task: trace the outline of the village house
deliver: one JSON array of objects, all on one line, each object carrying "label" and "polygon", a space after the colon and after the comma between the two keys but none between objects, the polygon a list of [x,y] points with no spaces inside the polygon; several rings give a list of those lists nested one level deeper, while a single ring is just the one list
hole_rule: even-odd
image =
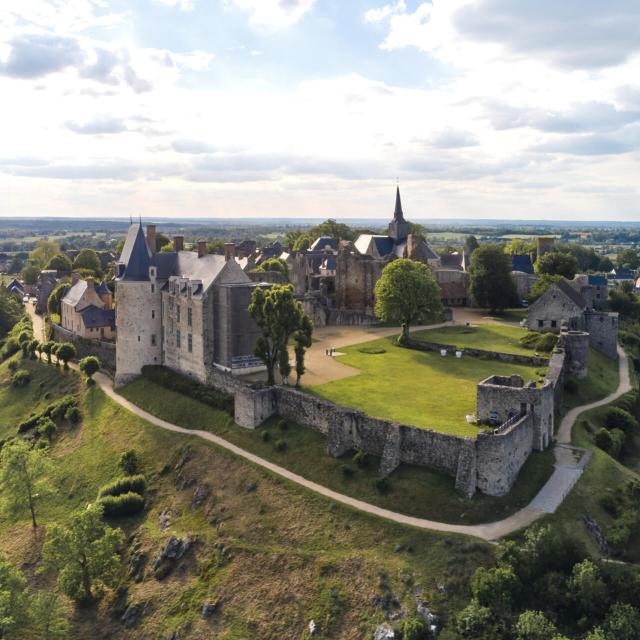
[{"label": "village house", "polygon": [[113,307],[113,297],[111,292],[105,284],[101,282],[97,287],[92,277],[85,280],[80,279],[76,280],[61,301],[61,326],[78,337],[105,340],[115,340],[115,313]]}]

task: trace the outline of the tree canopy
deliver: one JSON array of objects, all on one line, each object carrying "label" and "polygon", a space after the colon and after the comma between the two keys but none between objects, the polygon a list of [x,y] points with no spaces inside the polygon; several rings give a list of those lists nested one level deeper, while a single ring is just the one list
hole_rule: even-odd
[{"label": "tree canopy", "polygon": [[279,258],[268,258],[261,263],[254,271],[261,272],[270,272],[270,271],[279,273],[288,278],[289,274],[289,270],[287,265],[285,261]]},{"label": "tree canopy", "polygon": [[571,280],[575,277],[578,267],[577,259],[572,255],[568,253],[556,252],[549,252],[538,258],[535,264],[535,269],[538,274],[543,275],[556,275],[564,277]]},{"label": "tree canopy", "polygon": [[556,275],[542,274],[531,288],[528,295],[528,302],[532,303],[540,297],[555,283],[562,279],[562,276]]},{"label": "tree canopy", "polygon": [[340,223],[333,219],[329,219],[311,228],[308,234],[315,239],[321,236],[325,236],[333,238],[337,240],[354,240],[356,236],[356,232],[346,224]]},{"label": "tree canopy", "polygon": [[49,297],[47,303],[47,309],[50,314],[61,314],[61,302],[71,287],[71,283],[68,281],[63,281],[54,288]]},{"label": "tree canopy", "polygon": [[72,268],[72,264],[70,259],[66,255],[62,253],[58,253],[50,259],[48,263],[46,264],[45,269],[58,271],[67,273],[71,272]]},{"label": "tree canopy", "polygon": [[93,272],[95,274],[99,274],[101,271],[101,265],[97,253],[92,249],[88,248],[84,248],[77,255],[73,263],[73,269],[86,269]]},{"label": "tree canopy", "polygon": [[58,243],[44,239],[39,241],[34,249],[29,252],[29,261],[33,263],[41,271],[50,261],[53,257],[60,253],[60,247]]},{"label": "tree canopy", "polygon": [[501,311],[518,302],[515,285],[511,277],[511,257],[505,253],[502,245],[496,244],[484,244],[474,251],[471,258],[470,275],[470,290],[477,304],[482,307],[489,307],[492,312]]},{"label": "tree canopy", "polygon": [[440,289],[428,268],[425,264],[406,259],[398,259],[386,265],[380,277],[375,286],[375,313],[382,321],[402,324],[402,339],[408,338],[410,325],[420,322],[427,322],[435,320],[440,317],[442,310],[440,295]]},{"label": "tree canopy", "polygon": [[22,312],[20,305],[15,296],[7,291],[6,287],[0,284],[0,337],[7,333],[18,321]]},{"label": "tree canopy", "polygon": [[21,272],[21,276],[25,283],[29,285],[36,285],[41,269],[36,263],[29,261],[23,268]]}]

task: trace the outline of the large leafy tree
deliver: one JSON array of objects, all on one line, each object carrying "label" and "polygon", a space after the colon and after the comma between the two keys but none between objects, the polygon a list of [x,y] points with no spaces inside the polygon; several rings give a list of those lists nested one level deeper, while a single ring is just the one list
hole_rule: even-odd
[{"label": "large leafy tree", "polygon": [[268,258],[261,263],[254,271],[261,272],[269,272],[271,271],[279,273],[288,278],[289,272],[287,264],[282,259],[278,258]]},{"label": "large leafy tree", "polygon": [[64,368],[68,370],[68,362],[72,359],[76,357],[77,353],[76,347],[72,343],[66,342],[60,344],[55,355],[56,355],[58,359],[64,363]]},{"label": "large leafy tree", "polygon": [[72,264],[70,259],[66,255],[62,253],[58,253],[52,257],[46,265],[45,269],[51,270],[55,270],[68,273],[72,271]]},{"label": "large leafy tree", "polygon": [[305,372],[305,365],[304,361],[306,349],[311,346],[312,342],[313,323],[307,315],[303,314],[301,321],[300,326],[294,335],[294,348],[296,368],[296,387],[300,387],[300,381],[302,376]]},{"label": "large leafy tree", "polygon": [[9,331],[18,321],[22,312],[20,305],[13,294],[8,292],[4,285],[0,285],[0,337]]},{"label": "large leafy tree", "polygon": [[56,314],[60,315],[61,311],[61,302],[71,287],[71,283],[67,281],[68,282],[62,282],[55,287],[48,298],[47,304],[47,308],[50,314]]},{"label": "large leafy tree", "polygon": [[36,514],[36,504],[48,487],[46,477],[50,469],[49,461],[44,450],[39,448],[32,448],[24,441],[19,438],[4,445],[0,457],[1,466],[0,475],[6,509],[12,513],[19,513],[26,510],[30,512],[33,528],[37,527]]},{"label": "large leafy tree", "polygon": [[406,259],[398,259],[386,265],[375,287],[375,313],[382,321],[402,324],[402,339],[408,338],[410,325],[419,322],[425,322],[437,319],[441,313],[442,309],[440,294],[440,289],[427,266],[421,263]]},{"label": "large leafy tree", "polygon": [[100,360],[95,356],[86,356],[79,361],[79,368],[88,378],[89,382],[93,382],[93,375],[99,371],[101,366]]},{"label": "large leafy tree", "polygon": [[261,331],[261,335],[256,342],[255,353],[266,365],[269,385],[275,384],[275,367],[279,366],[282,377],[286,380],[290,372],[288,345],[291,335],[303,328],[305,315],[301,303],[295,300],[293,294],[293,289],[291,285],[274,285],[267,289],[257,286],[253,293],[252,301],[248,308],[249,312]]},{"label": "large leafy tree", "polygon": [[6,639],[19,638],[26,638],[24,631],[29,615],[27,583],[21,571],[3,558],[0,561],[0,638]]},{"label": "large leafy tree", "polygon": [[326,236],[340,240],[354,240],[356,236],[356,232],[346,224],[340,223],[333,219],[329,219],[315,226],[309,231],[309,235],[314,238],[322,236]]},{"label": "large leafy tree", "polygon": [[532,286],[528,295],[528,302],[532,303],[540,297],[555,283],[562,279],[562,276],[557,275],[542,274]]},{"label": "large leafy tree", "polygon": [[505,253],[502,245],[496,244],[484,244],[474,251],[471,258],[470,277],[470,290],[477,304],[482,307],[488,307],[492,312],[501,311],[516,303],[517,297],[515,285],[511,277],[511,257]]},{"label": "large leafy tree", "polygon": [[518,640],[551,640],[556,633],[556,627],[542,612],[538,611],[527,610],[520,614],[515,626],[515,635]]},{"label": "large leafy tree", "polygon": [[536,272],[541,275],[556,275],[564,277],[568,279],[573,279],[578,269],[578,263],[575,257],[571,254],[559,252],[549,252],[537,259],[535,266]]},{"label": "large leafy tree", "polygon": [[56,593],[47,590],[43,590],[36,593],[30,600],[30,610],[32,638],[39,640],[66,640],[69,636],[69,624],[64,609],[60,603],[60,599]]},{"label": "large leafy tree", "polygon": [[84,248],[77,255],[73,263],[73,269],[86,269],[98,275],[101,271],[100,261],[96,252],[92,249],[88,248]]},{"label": "large leafy tree", "polygon": [[29,260],[41,270],[45,267],[54,256],[60,253],[60,246],[54,241],[44,239],[39,241],[34,249],[29,254]]},{"label": "large leafy tree", "polygon": [[21,272],[21,276],[25,283],[25,284],[32,285],[36,284],[41,270],[37,263],[29,261],[23,268]]},{"label": "large leafy tree", "polygon": [[637,251],[632,248],[626,248],[617,254],[616,262],[618,267],[635,270],[640,267],[640,256]]},{"label": "large leafy tree", "polygon": [[61,591],[76,601],[89,602],[94,599],[99,586],[114,586],[117,581],[120,565],[119,549],[125,538],[120,530],[109,527],[104,523],[101,506],[94,504],[84,510],[74,514],[68,527],[53,525],[48,532],[43,551],[45,565],[58,571],[58,584]]}]

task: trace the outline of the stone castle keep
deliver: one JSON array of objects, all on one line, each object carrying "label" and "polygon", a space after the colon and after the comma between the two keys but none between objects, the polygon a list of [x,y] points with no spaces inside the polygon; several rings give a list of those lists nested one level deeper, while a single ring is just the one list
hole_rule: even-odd
[{"label": "stone castle keep", "polygon": [[205,242],[198,243],[198,252],[184,251],[182,236],[174,239],[174,252],[155,252],[155,226],[149,225],[146,238],[140,224],[131,224],[116,270],[116,317],[117,339],[115,383],[121,385],[139,375],[144,365],[164,365],[209,385],[213,369],[220,369],[235,373],[262,370],[262,363],[252,355],[258,330],[247,310],[254,288],[261,285],[253,283],[237,263],[232,251],[228,249],[224,256],[207,254]]}]

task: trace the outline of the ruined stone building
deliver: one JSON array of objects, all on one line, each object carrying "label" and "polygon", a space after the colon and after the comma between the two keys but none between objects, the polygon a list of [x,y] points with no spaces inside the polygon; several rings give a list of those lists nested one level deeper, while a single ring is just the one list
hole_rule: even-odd
[{"label": "ruined stone building", "polygon": [[618,326],[618,314],[595,310],[588,288],[580,292],[566,279],[562,279],[553,285],[537,300],[529,308],[526,324],[529,329],[534,331],[560,333],[564,328],[570,331],[585,332],[589,334],[589,343],[591,347],[613,358],[617,358]]},{"label": "ruined stone building", "polygon": [[158,253],[155,246],[155,226],[148,225],[146,239],[140,224],[131,224],[123,250],[116,266],[116,316],[117,338],[116,384],[122,384],[137,376],[144,365],[164,365],[207,384],[214,368],[237,373],[262,369],[262,362],[253,356],[254,347],[259,331],[247,310],[254,288],[261,285],[253,283],[236,261],[233,251],[227,250],[224,256],[206,253],[206,242],[198,242],[198,252],[184,251],[183,237],[174,238],[174,252]]}]

